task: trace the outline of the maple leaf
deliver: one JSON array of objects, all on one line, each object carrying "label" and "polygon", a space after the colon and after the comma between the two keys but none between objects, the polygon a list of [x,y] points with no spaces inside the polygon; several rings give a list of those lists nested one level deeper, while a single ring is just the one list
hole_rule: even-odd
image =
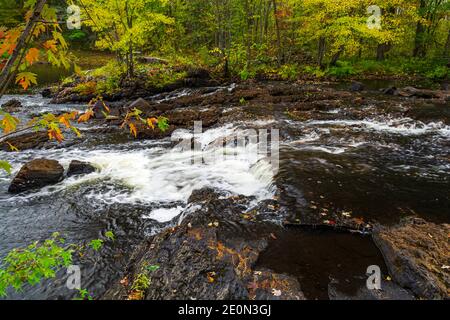
[{"label": "maple leaf", "polygon": [[12,166],[7,162],[8,161],[0,160],[0,169],[4,170],[5,171],[9,174],[11,174]]},{"label": "maple leaf", "polygon": [[3,131],[6,134],[15,131],[18,123],[19,123],[19,119],[10,115],[11,114],[5,113],[3,118],[0,123],[0,126]]},{"label": "maple leaf", "polygon": [[84,114],[79,117],[78,122],[79,123],[90,121],[88,120],[94,116],[94,113],[92,107],[91,109],[88,109]]},{"label": "maple leaf", "polygon": [[29,72],[22,72],[18,74],[16,78],[16,83],[17,83],[22,86],[24,90],[27,90],[31,84],[37,84],[37,75],[33,73]]},{"label": "maple leaf", "polygon": [[55,40],[50,40],[46,41],[43,45],[43,47],[47,50],[51,50],[49,51],[56,52],[57,50],[57,44]]},{"label": "maple leaf", "polygon": [[53,128],[48,130],[48,136],[50,140],[54,139],[58,141],[60,144],[64,139],[64,137],[59,128]]},{"label": "maple leaf", "polygon": [[9,142],[7,140],[6,144],[7,143],[10,149],[10,151],[14,152],[18,152],[19,150],[18,148],[13,145]]},{"label": "maple leaf", "polygon": [[148,118],[147,121],[147,125],[150,127],[148,128],[155,129],[155,126],[154,125],[158,123],[158,120],[155,118]]},{"label": "maple leaf", "polygon": [[136,126],[132,123],[130,122],[128,125],[130,129],[130,133],[134,135],[136,139],[137,137],[137,130]]},{"label": "maple leaf", "polygon": [[40,51],[38,49],[34,48],[30,48],[27,53],[25,57],[26,61],[31,65],[35,62],[38,61]]},{"label": "maple leaf", "polygon": [[68,119],[63,115],[63,117],[62,115],[59,119],[59,122],[65,126],[65,127],[69,129],[71,126],[71,125]]}]

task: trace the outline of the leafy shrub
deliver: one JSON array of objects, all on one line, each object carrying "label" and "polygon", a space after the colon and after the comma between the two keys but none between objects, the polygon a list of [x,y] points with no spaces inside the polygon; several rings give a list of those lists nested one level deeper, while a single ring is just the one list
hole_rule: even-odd
[{"label": "leafy shrub", "polygon": [[282,66],[278,73],[284,80],[294,80],[298,77],[299,73],[298,66],[293,64],[287,64]]},{"label": "leafy shrub", "polygon": [[356,72],[351,63],[344,61],[338,61],[336,65],[337,66],[331,67],[328,69],[327,74],[333,76],[338,77],[342,77],[356,74]]},{"label": "leafy shrub", "polygon": [[304,72],[307,74],[312,75],[318,78],[321,78],[325,76],[326,75],[326,71],[322,70],[320,67],[314,66],[307,66],[304,68]]},{"label": "leafy shrub", "polygon": [[58,270],[63,267],[67,267],[72,264],[72,259],[73,249],[64,247],[65,240],[60,237],[58,233],[54,233],[52,238],[47,240],[42,243],[36,242],[23,249],[15,249],[8,253],[3,262],[3,266],[0,270],[0,296],[5,296],[7,288],[12,287],[18,291],[27,283],[34,285],[38,284],[43,278],[47,279],[54,278]]},{"label": "leafy shrub", "polygon": [[95,94],[97,91],[97,83],[94,81],[88,81],[90,82],[81,83],[76,86],[73,90],[73,91],[83,95],[88,95]]},{"label": "leafy shrub", "polygon": [[431,79],[439,80],[440,79],[444,79],[449,76],[449,68],[446,66],[437,66],[437,67],[433,69],[433,70],[426,73],[426,76]]}]

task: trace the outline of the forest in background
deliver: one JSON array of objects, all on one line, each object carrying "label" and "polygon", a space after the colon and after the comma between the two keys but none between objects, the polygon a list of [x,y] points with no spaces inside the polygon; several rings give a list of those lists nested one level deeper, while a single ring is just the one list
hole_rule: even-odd
[{"label": "forest in background", "polygon": [[[125,1],[98,0],[64,1],[47,1],[57,20],[65,21],[70,18],[65,9],[73,3],[81,8],[81,29],[69,30],[59,21],[65,39],[72,48],[103,50],[115,53],[130,77],[140,68],[135,66],[137,58],[145,55],[161,57],[171,62],[205,66],[227,76],[237,76],[244,80],[263,74],[275,74],[285,79],[295,79],[304,74],[316,77],[333,76],[350,76],[358,74],[387,74],[394,75],[417,74],[436,79],[448,78],[450,42],[449,2],[445,0],[384,0],[377,3],[372,0],[351,0],[343,2],[339,0],[132,0]],[[22,25],[27,9],[23,7],[31,1],[1,0],[0,25],[4,31]],[[8,55],[5,49],[0,51],[5,60]],[[370,5],[380,7],[380,13]]]}]

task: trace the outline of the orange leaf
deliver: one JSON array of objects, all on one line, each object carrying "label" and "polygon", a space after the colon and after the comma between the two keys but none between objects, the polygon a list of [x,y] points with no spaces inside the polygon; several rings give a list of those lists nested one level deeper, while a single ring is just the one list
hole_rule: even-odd
[{"label": "orange leaf", "polygon": [[38,61],[40,51],[38,49],[34,48],[30,48],[28,51],[28,52],[25,57],[26,61],[31,65],[35,62]]},{"label": "orange leaf", "polygon": [[46,41],[43,45],[46,50],[51,50],[52,52],[56,52],[57,50],[57,46],[56,46],[57,44],[55,40],[50,40]]},{"label": "orange leaf", "polygon": [[60,144],[64,139],[64,137],[59,129],[52,129],[48,130],[48,135],[50,140],[54,139],[58,141]]},{"label": "orange leaf", "polygon": [[155,118],[148,118],[147,121],[147,125],[152,129],[153,129],[156,127],[153,125],[158,123],[158,120]]},{"label": "orange leaf", "polygon": [[133,123],[129,123],[130,133],[134,135],[135,137],[136,139],[137,137],[137,131],[136,127]]},{"label": "orange leaf", "polygon": [[61,116],[59,119],[59,122],[65,126],[66,128],[70,128],[71,127],[70,123],[66,117],[65,116]]},{"label": "orange leaf", "polygon": [[90,121],[88,120],[94,116],[94,114],[93,109],[88,109],[84,114],[79,117],[78,122],[78,123],[85,122]]}]

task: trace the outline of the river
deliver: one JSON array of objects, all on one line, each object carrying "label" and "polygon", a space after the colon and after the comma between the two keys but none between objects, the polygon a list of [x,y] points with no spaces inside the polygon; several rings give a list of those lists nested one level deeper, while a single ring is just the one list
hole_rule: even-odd
[{"label": "river", "polygon": [[[308,110],[300,121],[286,114],[286,105],[281,101],[262,111],[271,116],[269,121],[235,121],[206,129],[198,139],[204,150],[219,138],[230,136],[237,128],[280,128],[280,171],[274,174],[271,166],[262,159],[236,147],[235,156],[210,163],[191,164],[191,152],[180,151],[169,138],[157,140],[133,141],[99,123],[82,127],[84,138],[74,144],[39,150],[25,150],[18,153],[0,152],[0,158],[11,162],[15,174],[26,161],[42,157],[58,160],[66,169],[71,160],[88,161],[99,169],[95,174],[68,178],[56,185],[14,196],[6,193],[12,176],[0,172],[0,258],[12,249],[28,245],[34,241],[49,238],[53,232],[59,232],[72,244],[97,238],[107,230],[114,230],[119,241],[106,247],[99,255],[83,263],[83,286],[95,296],[101,295],[112,282],[120,279],[129,251],[143,239],[177,222],[189,209],[187,201],[193,190],[209,186],[233,194],[253,197],[255,206],[261,200],[278,198],[280,202],[279,217],[274,217],[275,223],[288,222],[305,226],[330,226],[356,218],[361,225],[374,223],[393,224],[410,215],[417,215],[436,222],[449,222],[450,202],[449,184],[450,176],[450,126],[442,121],[420,121],[396,112],[388,114],[379,106],[368,104],[359,108],[353,106]],[[327,298],[327,286],[332,278],[344,282],[353,278],[364,279],[365,269],[369,264],[384,264],[381,255],[362,228],[361,234],[350,234],[321,229],[292,227],[286,233],[278,243],[273,242],[258,262],[279,272],[297,275],[309,298]],[[36,287],[25,286],[23,293],[10,292],[10,298],[33,299],[67,299],[75,295],[64,287],[64,272],[60,272],[57,281],[47,281]],[[25,107],[19,115],[23,120],[41,112],[85,109],[84,105],[54,105],[39,95],[23,96],[3,96],[0,104],[12,98],[20,99]],[[177,131],[178,138],[191,135],[189,130]],[[388,99],[373,91],[373,99]],[[211,152],[223,151],[224,146],[216,146]]]}]

